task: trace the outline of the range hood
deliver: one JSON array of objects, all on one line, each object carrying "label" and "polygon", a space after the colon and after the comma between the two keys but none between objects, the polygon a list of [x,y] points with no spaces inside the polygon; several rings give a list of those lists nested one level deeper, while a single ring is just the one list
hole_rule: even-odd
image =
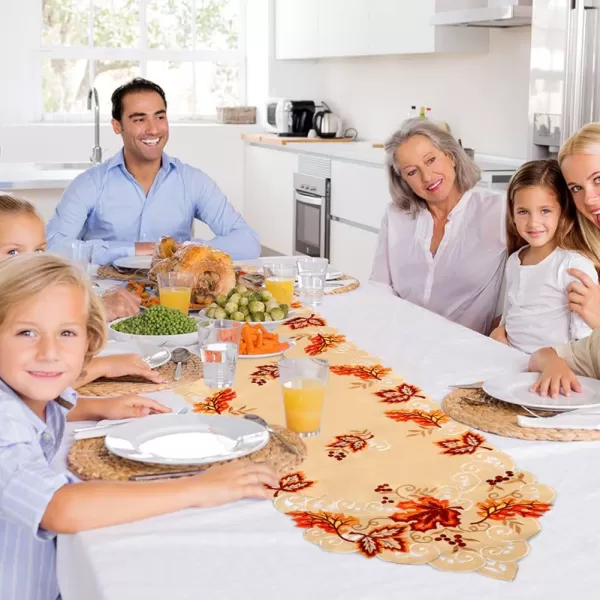
[{"label": "range hood", "polygon": [[450,10],[436,13],[431,20],[431,24],[436,25],[494,28],[502,28],[530,26],[532,21],[532,0],[507,0],[503,2],[498,0],[490,0],[488,6]]}]

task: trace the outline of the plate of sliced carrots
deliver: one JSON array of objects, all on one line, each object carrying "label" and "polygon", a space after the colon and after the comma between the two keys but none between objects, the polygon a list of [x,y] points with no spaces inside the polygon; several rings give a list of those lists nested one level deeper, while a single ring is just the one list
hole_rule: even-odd
[{"label": "plate of sliced carrots", "polygon": [[253,324],[246,322],[242,327],[241,339],[239,349],[239,358],[266,358],[276,356],[285,352],[294,344],[294,340],[279,338],[278,334],[268,331],[261,323]]}]

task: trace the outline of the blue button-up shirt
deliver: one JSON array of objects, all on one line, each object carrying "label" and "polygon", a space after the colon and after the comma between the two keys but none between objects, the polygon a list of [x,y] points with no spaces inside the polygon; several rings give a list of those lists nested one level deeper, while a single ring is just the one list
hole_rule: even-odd
[{"label": "blue button-up shirt", "polygon": [[[46,419],[45,423],[28,408],[9,386],[0,379],[0,600],[56,600],[59,596],[56,568],[55,534],[41,529],[40,523],[50,501],[58,489],[71,482],[66,473],[58,473],[51,468],[50,463],[58,450],[65,430],[66,410],[56,402],[48,402],[46,409]],[[76,393],[70,389],[60,396],[74,404],[76,400]]]},{"label": "blue button-up shirt", "polygon": [[120,257],[135,255],[135,242],[157,242],[161,236],[171,236],[179,242],[192,239],[194,217],[206,223],[215,235],[212,240],[201,242],[231,254],[233,259],[252,259],[260,256],[260,243],[257,235],[233,207],[212,179],[203,172],[163,153],[161,167],[147,195],[134,177],[127,171],[122,150],[105,162],[89,169],[75,178],[65,191],[47,228],[48,250],[57,251],[79,238],[94,245],[92,260],[97,264],[109,263]]}]

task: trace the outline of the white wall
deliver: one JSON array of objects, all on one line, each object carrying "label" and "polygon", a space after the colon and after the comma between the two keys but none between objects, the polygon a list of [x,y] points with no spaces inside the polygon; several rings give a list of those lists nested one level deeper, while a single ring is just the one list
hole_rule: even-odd
[{"label": "white wall", "polygon": [[407,115],[410,105],[423,105],[432,107],[433,118],[449,122],[455,136],[462,138],[464,144],[482,153],[519,158],[526,158],[528,150],[528,98],[531,28],[515,28],[503,30],[490,30],[490,51],[486,54],[397,56],[330,59],[315,61],[275,61],[270,77],[270,93],[276,95],[324,100],[343,117],[346,126],[356,127],[362,139],[384,140]]}]

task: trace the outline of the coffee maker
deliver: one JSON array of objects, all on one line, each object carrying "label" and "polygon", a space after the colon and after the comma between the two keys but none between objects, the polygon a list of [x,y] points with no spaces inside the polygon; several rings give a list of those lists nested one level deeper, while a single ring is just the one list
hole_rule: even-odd
[{"label": "coffee maker", "polygon": [[316,108],[319,104],[314,101],[302,100],[281,99],[267,103],[267,122],[278,136],[285,137],[307,137],[313,125],[313,119],[315,114]]}]

